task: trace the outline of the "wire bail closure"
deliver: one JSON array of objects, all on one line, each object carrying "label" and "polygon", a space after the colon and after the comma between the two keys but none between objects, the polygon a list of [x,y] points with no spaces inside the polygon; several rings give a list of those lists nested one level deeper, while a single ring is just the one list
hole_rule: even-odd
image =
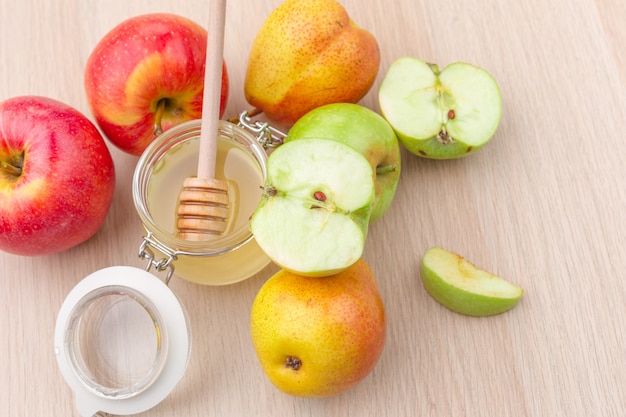
[{"label": "wire bail closure", "polygon": [[[138,257],[148,261],[145,268],[146,271],[150,271],[150,267],[154,267],[155,271],[160,272],[167,270],[167,273],[165,279],[165,284],[168,285],[175,271],[175,267],[173,263],[177,258],[177,253],[159,242],[154,238],[152,232],[148,232],[146,237],[144,236],[138,252]],[[152,248],[153,248],[164,254],[166,257],[157,259],[155,254]]]},{"label": "wire bail closure", "polygon": [[265,122],[257,121],[253,121],[249,116],[247,111],[243,111],[237,119],[237,125],[242,128],[256,134],[256,140],[262,145],[264,149],[272,148],[276,148],[283,144],[283,141],[287,134]]}]

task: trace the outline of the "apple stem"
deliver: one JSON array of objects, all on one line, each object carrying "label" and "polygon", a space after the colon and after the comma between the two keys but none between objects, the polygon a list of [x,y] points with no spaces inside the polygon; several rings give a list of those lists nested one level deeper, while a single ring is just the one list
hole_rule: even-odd
[{"label": "apple stem", "polygon": [[17,166],[3,160],[0,160],[0,168],[5,171],[11,176],[16,177],[16,178],[21,176],[22,172],[21,166]]},{"label": "apple stem", "polygon": [[163,133],[162,127],[161,123],[166,104],[166,99],[160,99],[157,104],[157,107],[155,115],[154,130],[154,135],[157,136]]},{"label": "apple stem", "polygon": [[377,175],[391,172],[395,172],[397,170],[397,166],[392,164],[393,165],[380,166],[376,167],[376,173]]},{"label": "apple stem", "polygon": [[438,65],[433,63],[430,63],[428,64],[432,72],[437,76],[439,76],[440,72]]}]

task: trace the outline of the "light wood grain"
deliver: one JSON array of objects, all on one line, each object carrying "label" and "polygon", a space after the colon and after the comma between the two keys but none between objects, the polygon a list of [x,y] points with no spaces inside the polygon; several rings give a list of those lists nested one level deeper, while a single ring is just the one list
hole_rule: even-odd
[{"label": "light wood grain", "polygon": [[[145,416],[395,416],[466,417],[623,416],[626,409],[626,146],[624,130],[626,123],[626,6],[622,0],[519,0],[364,1],[342,0],[355,21],[376,34],[383,59],[376,85],[361,103],[378,111],[376,89],[393,59],[410,54],[444,65],[461,59],[487,68],[499,82],[505,100],[502,121],[496,136],[483,150],[465,159],[445,162],[423,160],[403,151],[403,169],[396,199],[387,215],[371,227],[365,255],[377,276],[388,314],[388,337],[384,353],[373,372],[356,388],[330,399],[300,399],[281,394],[267,381],[257,363],[248,333],[250,305],[259,287],[277,268],[272,265],[248,281],[227,287],[200,287],[175,278],[170,285],[188,309],[192,321],[193,349],[189,370],[172,394]],[[117,189],[110,213],[100,233],[84,244],[55,256],[28,258],[0,253],[0,414],[8,416],[77,416],[73,395],[59,373],[52,348],[55,317],[66,294],[84,275],[110,265],[142,266],[136,255],[142,231],[130,197],[131,178],[136,159],[111,147],[117,170]],[[169,11],[203,22],[208,20],[207,1],[123,0],[69,0],[61,3],[42,0],[3,0],[0,4],[0,99],[27,94],[45,95],[66,102],[89,114],[81,80],[86,59],[100,37],[123,19],[145,12]],[[478,319],[457,315],[441,307],[426,294],[419,280],[419,258],[431,245],[441,245],[525,288],[525,297],[515,309],[500,316]],[[229,1],[225,49],[232,85],[227,118],[247,107],[242,93],[247,55],[255,32],[279,0]]]}]

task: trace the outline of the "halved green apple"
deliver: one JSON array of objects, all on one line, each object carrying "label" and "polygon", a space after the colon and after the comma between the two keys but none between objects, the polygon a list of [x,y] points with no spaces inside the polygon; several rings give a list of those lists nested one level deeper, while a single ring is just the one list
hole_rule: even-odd
[{"label": "halved green apple", "polygon": [[459,255],[438,247],[433,247],[426,251],[422,259],[421,272],[423,284],[427,292],[438,302],[452,311],[471,316],[488,316],[502,313],[514,307],[519,301],[524,293],[522,289],[488,272],[479,269]]},{"label": "halved green apple", "polygon": [[440,71],[437,65],[427,63],[417,58],[403,57],[393,62],[387,72],[379,90],[379,103],[382,114],[396,132],[402,144],[412,153],[424,157],[436,159],[447,159],[461,157],[474,152],[486,144],[495,133],[500,121],[502,109],[501,93],[495,79],[484,69],[465,62],[452,63]]},{"label": "halved green apple", "polygon": [[318,138],[329,139],[346,144],[357,150],[368,159],[373,169],[375,184],[375,194],[374,205],[370,220],[371,224],[382,217],[388,210],[394,198],[400,175],[401,165],[401,156],[399,143],[395,133],[389,124],[382,116],[370,109],[359,104],[347,103],[332,103],[314,109],[303,116],[291,127],[285,141],[299,140],[303,138]]},{"label": "halved green apple", "polygon": [[262,198],[251,220],[251,230],[258,244],[278,266],[301,275],[325,276],[340,272],[353,264],[361,257],[365,243],[374,197],[374,176],[369,161],[355,149],[343,143],[327,139],[305,138],[285,143],[270,154],[267,163],[267,177]]}]

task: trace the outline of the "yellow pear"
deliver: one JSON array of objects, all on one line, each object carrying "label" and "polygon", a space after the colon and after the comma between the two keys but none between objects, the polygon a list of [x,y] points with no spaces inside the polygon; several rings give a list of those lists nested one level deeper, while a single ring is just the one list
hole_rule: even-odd
[{"label": "yellow pear", "polygon": [[271,120],[283,126],[291,126],[305,113],[324,104],[340,102],[356,103],[368,92],[376,77],[380,63],[380,53],[377,41],[371,33],[357,26],[350,18],[343,6],[334,0],[287,0],[276,8],[263,23],[251,47],[244,88],[247,101]]},{"label": "yellow pear", "polygon": [[366,377],[378,361],[385,343],[386,329],[386,319],[384,307],[374,276],[366,262],[362,259],[339,274],[326,277],[306,277],[282,270],[269,279],[259,291],[253,303],[251,313],[251,336],[261,366],[270,381],[280,390],[291,395],[307,397],[326,397],[336,395],[349,389]]}]

